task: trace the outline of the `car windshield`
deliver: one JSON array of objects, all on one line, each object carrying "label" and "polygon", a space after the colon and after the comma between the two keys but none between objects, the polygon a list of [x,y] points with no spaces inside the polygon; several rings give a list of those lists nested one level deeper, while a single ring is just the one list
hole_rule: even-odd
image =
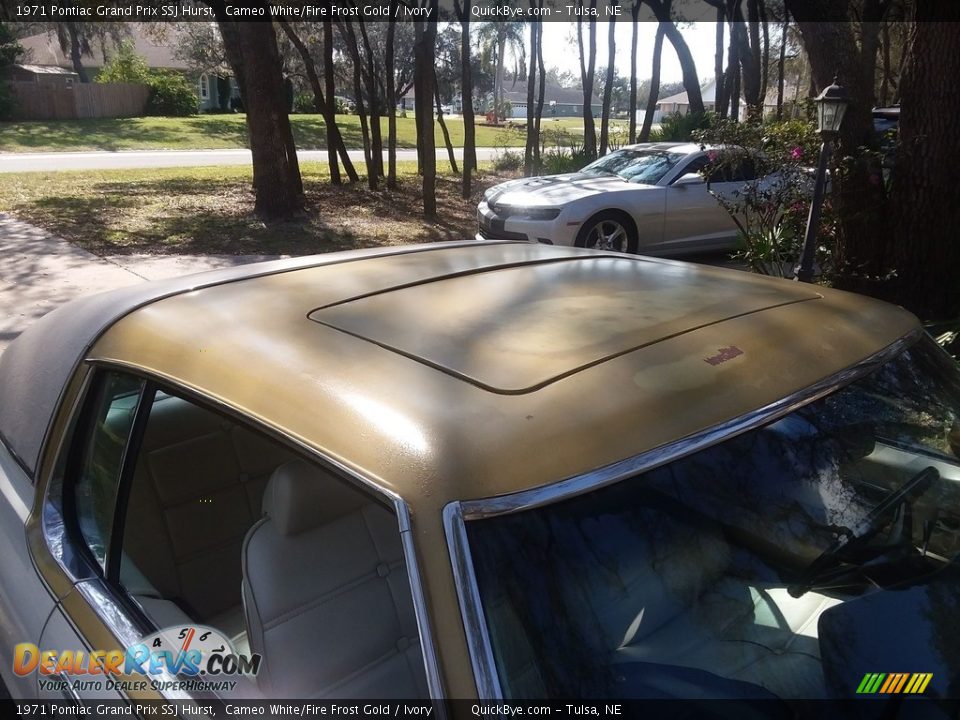
[{"label": "car windshield", "polygon": [[841,697],[880,691],[882,681],[905,692],[956,695],[960,666],[960,425],[960,374],[955,363],[927,338],[859,379],[768,424],[607,487],[540,508],[466,522],[467,535],[500,686],[506,697],[802,698]]},{"label": "car windshield", "polygon": [[683,159],[688,156],[683,153],[674,153],[657,150],[636,150],[624,149],[612,152],[591,163],[582,169],[581,173],[591,175],[616,175],[630,182],[649,184],[655,184]]}]

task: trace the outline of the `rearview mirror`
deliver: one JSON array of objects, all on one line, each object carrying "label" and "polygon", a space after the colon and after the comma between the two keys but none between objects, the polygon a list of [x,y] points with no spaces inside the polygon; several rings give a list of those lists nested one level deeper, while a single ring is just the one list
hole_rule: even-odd
[{"label": "rearview mirror", "polygon": [[691,172],[683,175],[676,179],[673,183],[674,186],[684,186],[704,183],[704,180],[698,172]]}]

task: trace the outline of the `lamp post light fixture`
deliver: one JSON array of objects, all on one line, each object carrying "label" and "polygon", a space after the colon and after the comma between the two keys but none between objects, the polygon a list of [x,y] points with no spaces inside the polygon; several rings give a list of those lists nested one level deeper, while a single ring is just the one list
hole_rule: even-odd
[{"label": "lamp post light fixture", "polygon": [[848,105],[850,101],[843,88],[838,85],[835,77],[833,84],[824,89],[816,99],[818,114],[818,131],[822,139],[812,198],[807,223],[803,248],[799,264],[795,270],[795,280],[803,282],[812,282],[817,232],[819,228],[822,203],[825,189],[826,173],[833,142],[837,137]]}]

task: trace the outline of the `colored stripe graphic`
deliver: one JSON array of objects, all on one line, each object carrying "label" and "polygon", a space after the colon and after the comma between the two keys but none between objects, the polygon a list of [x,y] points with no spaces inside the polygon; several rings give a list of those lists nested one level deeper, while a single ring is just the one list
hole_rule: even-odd
[{"label": "colored stripe graphic", "polygon": [[866,673],[855,691],[859,694],[922,694],[927,688],[933,677],[933,673]]},{"label": "colored stripe graphic", "polygon": [[913,693],[916,694],[920,694],[924,692],[932,679],[933,675],[932,673],[922,673],[918,675],[921,679],[915,687],[914,686]]}]

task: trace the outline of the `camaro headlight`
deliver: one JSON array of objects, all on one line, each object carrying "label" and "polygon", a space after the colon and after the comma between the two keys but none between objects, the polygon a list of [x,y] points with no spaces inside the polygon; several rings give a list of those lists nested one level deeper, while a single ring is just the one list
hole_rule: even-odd
[{"label": "camaro headlight", "polygon": [[489,206],[497,217],[504,219],[509,218],[533,220],[553,220],[561,213],[561,208],[545,207],[527,207],[494,202]]},{"label": "camaro headlight", "polygon": [[533,220],[552,220],[558,217],[561,211],[561,208],[527,208],[519,209],[514,213],[518,216]]}]

